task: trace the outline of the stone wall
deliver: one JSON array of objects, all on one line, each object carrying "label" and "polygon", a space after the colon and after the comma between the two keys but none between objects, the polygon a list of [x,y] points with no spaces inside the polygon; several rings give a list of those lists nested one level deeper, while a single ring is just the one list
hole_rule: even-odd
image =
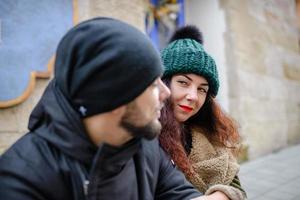
[{"label": "stone wall", "polygon": [[[103,1],[95,0],[74,0],[77,10],[76,18],[77,18],[79,22],[93,17],[100,16],[105,16],[120,19],[135,26],[141,30],[144,30],[144,18],[145,0],[107,0]],[[41,79],[37,79],[34,91],[26,101],[17,106],[5,109],[0,109],[0,155],[6,149],[20,137],[27,132],[28,119],[31,111],[38,101],[44,90],[49,80]]]},{"label": "stone wall", "polygon": [[271,0],[267,1],[255,0],[243,0],[239,1],[231,0],[221,0],[222,6],[226,14],[227,29],[225,34],[226,46],[227,69],[229,85],[229,108],[230,112],[239,122],[244,141],[249,146],[249,158],[252,159],[279,149],[289,145],[300,143],[300,68],[299,33],[297,27],[296,8],[295,1],[291,0]]},{"label": "stone wall", "polygon": [[144,31],[145,21],[144,23],[145,16],[145,12],[144,14],[146,4],[146,0],[107,0],[103,1],[95,0],[78,0],[78,15],[80,21],[99,16],[103,16],[116,18],[131,24],[143,31]]}]

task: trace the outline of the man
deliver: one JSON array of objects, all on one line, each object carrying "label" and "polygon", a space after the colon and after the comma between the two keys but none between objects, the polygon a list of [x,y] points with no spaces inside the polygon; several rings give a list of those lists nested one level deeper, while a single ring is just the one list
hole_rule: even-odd
[{"label": "man", "polygon": [[141,32],[129,25],[119,21],[108,18],[97,18],[83,22],[72,29],[64,36],[60,43],[56,54],[55,73],[54,79],[50,82],[41,99],[31,114],[29,122],[29,128],[30,132],[17,141],[0,159],[0,200],[61,200],[131,199],[190,199],[201,195],[187,182],[182,174],[171,164],[170,160],[159,146],[156,137],[161,128],[158,120],[163,100],[169,96],[170,92],[159,78],[162,73],[162,68],[159,56],[149,40]]}]

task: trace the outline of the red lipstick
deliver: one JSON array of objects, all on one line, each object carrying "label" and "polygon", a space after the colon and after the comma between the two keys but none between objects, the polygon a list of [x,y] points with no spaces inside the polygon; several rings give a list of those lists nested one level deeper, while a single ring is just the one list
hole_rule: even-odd
[{"label": "red lipstick", "polygon": [[191,112],[193,109],[191,107],[182,105],[179,105],[180,108],[186,112]]}]

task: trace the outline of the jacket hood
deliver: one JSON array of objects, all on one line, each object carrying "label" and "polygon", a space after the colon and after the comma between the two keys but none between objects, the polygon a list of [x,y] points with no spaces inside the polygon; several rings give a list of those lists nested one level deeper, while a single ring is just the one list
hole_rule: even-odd
[{"label": "jacket hood", "polygon": [[46,89],[42,97],[32,112],[29,119],[29,123],[28,127],[30,131],[40,136],[57,148],[66,154],[89,165],[92,161],[95,155],[97,150],[97,146],[92,143],[87,135],[79,114],[72,107],[68,102],[60,90],[57,86],[55,78],[49,84]]}]

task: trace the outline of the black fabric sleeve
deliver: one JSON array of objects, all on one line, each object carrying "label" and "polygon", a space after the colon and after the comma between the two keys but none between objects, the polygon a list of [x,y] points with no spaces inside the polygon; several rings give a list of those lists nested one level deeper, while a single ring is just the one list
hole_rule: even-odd
[{"label": "black fabric sleeve", "polygon": [[0,199],[18,200],[22,199],[23,200],[46,200],[46,197],[43,196],[42,191],[39,190],[38,185],[35,184],[38,178],[35,173],[35,170],[21,160],[17,161],[13,161],[15,166],[12,166],[12,162],[6,158],[2,158],[0,161],[1,166],[0,167]]},{"label": "black fabric sleeve", "polygon": [[170,199],[175,200],[185,200],[197,197],[202,196],[202,193],[201,193],[194,188],[186,179],[182,172],[181,172],[177,169],[175,165],[173,165],[169,156],[167,156],[165,152],[160,148],[160,171],[158,183],[156,192],[155,199],[160,200]]},{"label": "black fabric sleeve", "polygon": [[[20,152],[14,152],[8,155],[3,155],[0,159],[0,200],[47,200],[72,199],[70,195],[67,191],[66,185],[62,180],[61,176],[55,172],[55,169],[48,167],[44,164],[40,163],[40,164],[30,162],[22,157],[26,155],[20,155]],[[38,157],[35,157],[31,155],[28,155],[28,158],[36,159],[40,161]],[[47,161],[51,162],[50,160]]]}]

